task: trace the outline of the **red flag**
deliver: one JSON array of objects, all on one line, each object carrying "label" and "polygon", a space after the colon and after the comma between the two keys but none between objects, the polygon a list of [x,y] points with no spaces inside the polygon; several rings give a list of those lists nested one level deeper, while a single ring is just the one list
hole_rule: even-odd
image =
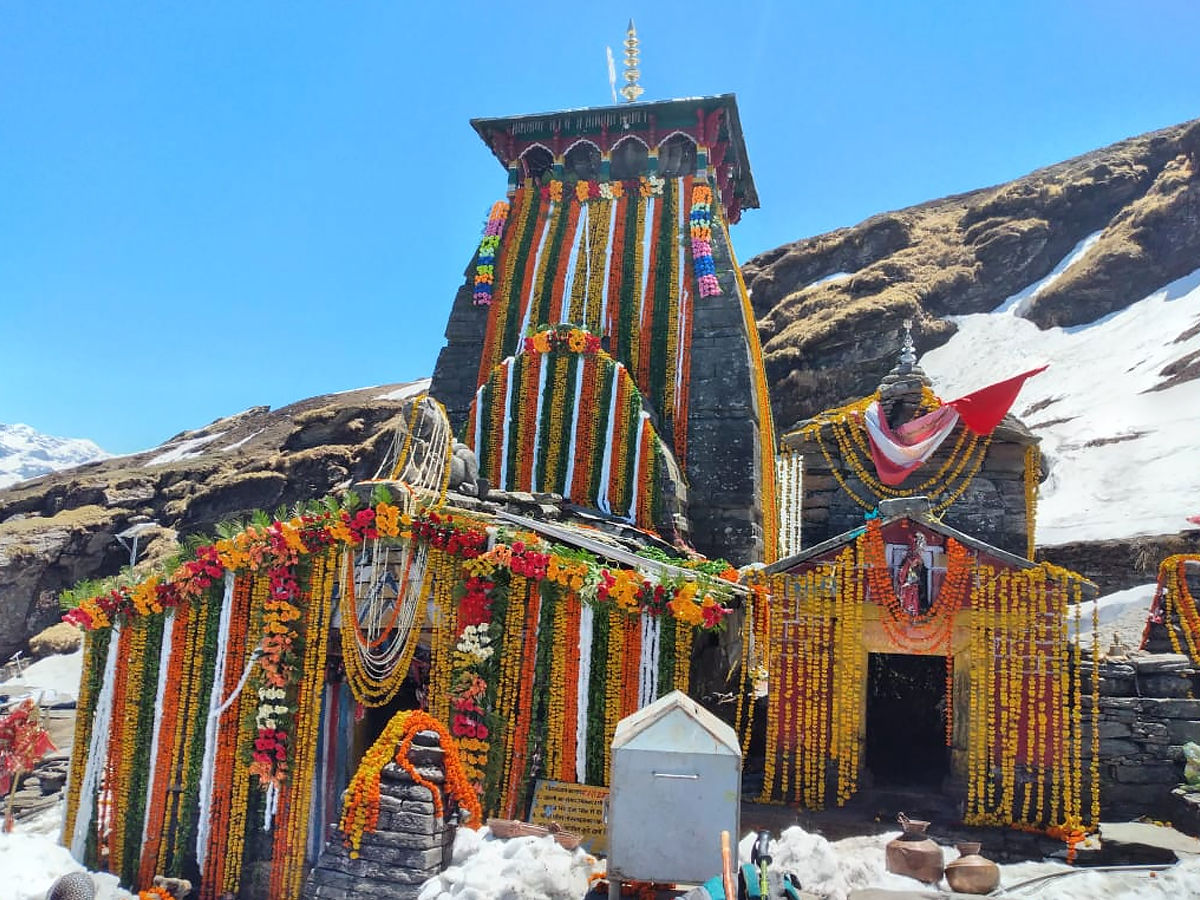
[{"label": "red flag", "polygon": [[967,428],[981,435],[990,434],[1008,412],[1015,401],[1025,381],[1029,378],[1045,370],[1047,366],[1040,367],[983,388],[945,404],[956,409]]}]

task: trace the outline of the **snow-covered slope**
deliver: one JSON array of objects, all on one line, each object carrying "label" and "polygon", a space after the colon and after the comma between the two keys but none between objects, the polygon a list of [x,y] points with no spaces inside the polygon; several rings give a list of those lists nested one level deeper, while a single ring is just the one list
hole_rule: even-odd
[{"label": "snow-covered slope", "polygon": [[0,425],[0,488],[53,471],[63,470],[94,460],[108,458],[108,454],[90,440],[74,438],[61,438],[44,434],[25,424]]},{"label": "snow-covered slope", "polygon": [[[990,383],[1047,362],[1050,369],[1028,381],[1012,410],[1041,438],[1049,473],[1041,488],[1036,541],[1041,545],[1175,533],[1188,526],[1185,518],[1200,511],[1200,360],[1200,273],[1199,269],[1118,311],[1086,325],[1041,330],[1019,315],[1034,290],[1026,289],[991,312],[953,318],[959,331],[944,345],[926,354],[921,361],[940,395],[948,400]],[[1087,254],[1086,240],[1069,254],[1057,274]]]}]

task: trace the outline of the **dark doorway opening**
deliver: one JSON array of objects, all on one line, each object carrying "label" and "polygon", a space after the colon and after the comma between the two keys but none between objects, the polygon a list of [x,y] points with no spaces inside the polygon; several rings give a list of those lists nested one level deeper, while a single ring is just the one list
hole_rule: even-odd
[{"label": "dark doorway opening", "polygon": [[866,765],[878,786],[912,786],[939,788],[949,773],[949,749],[945,746],[946,657],[873,653],[869,655],[866,725]]}]

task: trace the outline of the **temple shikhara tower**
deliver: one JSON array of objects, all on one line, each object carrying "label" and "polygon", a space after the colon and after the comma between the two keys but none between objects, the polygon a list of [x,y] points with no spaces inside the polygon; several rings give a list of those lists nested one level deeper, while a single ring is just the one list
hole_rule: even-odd
[{"label": "temple shikhara tower", "polygon": [[506,198],[494,205],[467,283],[456,297],[430,392],[445,404],[451,421],[477,453],[482,478],[499,490],[558,494],[581,507],[623,518],[672,542],[741,564],[773,557],[775,547],[773,429],[755,324],[727,231],[745,209],[758,206],[734,96],[718,96],[475,120],[472,125],[507,172]]}]

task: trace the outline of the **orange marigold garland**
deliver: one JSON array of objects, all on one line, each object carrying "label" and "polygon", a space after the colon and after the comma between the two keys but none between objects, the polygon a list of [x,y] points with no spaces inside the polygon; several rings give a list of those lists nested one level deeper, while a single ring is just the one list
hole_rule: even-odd
[{"label": "orange marigold garland", "polygon": [[909,652],[948,652],[954,613],[964,604],[971,568],[969,552],[957,541],[947,537],[946,548],[948,562],[946,574],[940,590],[927,612],[914,616],[904,611],[896,594],[886,556],[886,547],[878,519],[872,519],[859,540],[866,563],[871,597],[884,611],[881,622],[890,639]]}]

